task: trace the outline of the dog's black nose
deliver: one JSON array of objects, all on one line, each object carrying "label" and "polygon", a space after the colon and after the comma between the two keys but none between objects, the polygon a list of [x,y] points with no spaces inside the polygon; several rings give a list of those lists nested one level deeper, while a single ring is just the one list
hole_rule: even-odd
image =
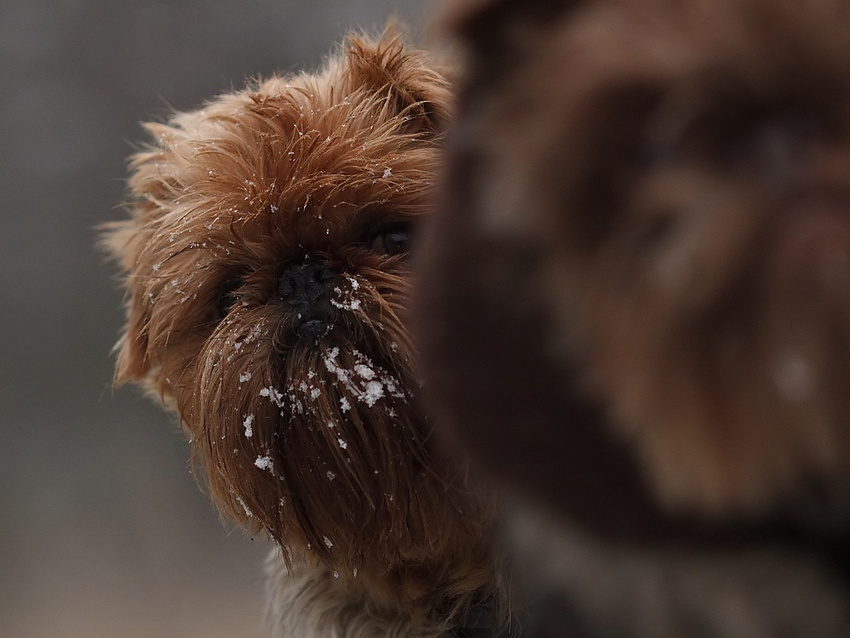
[{"label": "dog's black nose", "polygon": [[337,276],[324,263],[316,261],[309,261],[288,267],[283,273],[279,281],[278,291],[282,298],[293,304],[309,304],[319,299],[325,291],[326,284]]},{"label": "dog's black nose", "polygon": [[337,278],[337,274],[320,261],[308,261],[287,267],[278,281],[278,293],[283,300],[289,303],[296,315],[295,320],[296,331],[300,336],[307,337],[320,336],[328,331],[332,322],[333,310],[328,292],[332,281]]}]

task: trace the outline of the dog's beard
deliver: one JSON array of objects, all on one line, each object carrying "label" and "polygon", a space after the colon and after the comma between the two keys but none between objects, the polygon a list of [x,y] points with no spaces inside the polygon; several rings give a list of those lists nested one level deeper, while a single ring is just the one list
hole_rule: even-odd
[{"label": "dog's beard", "polygon": [[419,408],[407,334],[398,315],[404,310],[386,302],[386,297],[406,298],[408,285],[403,277],[372,272],[369,277],[342,275],[331,300],[339,309],[326,335],[307,338],[296,336],[291,313],[283,317],[276,306],[243,307],[238,301],[208,339],[194,361],[187,363],[195,378],[177,393],[178,408],[210,477],[217,499],[237,521],[253,516],[278,540],[289,546],[308,546],[332,563],[356,567],[372,545],[405,545],[410,507],[421,510],[432,493],[427,485],[439,482],[430,469],[433,463],[425,444],[425,423]]},{"label": "dog's beard", "polygon": [[[272,255],[287,253],[272,237],[261,242],[263,258],[251,263],[252,247],[244,229],[231,240],[215,239],[225,250],[175,249],[164,232],[151,257],[153,275],[139,291],[146,306],[145,341],[154,359],[148,382],[173,403],[193,443],[192,450],[218,506],[249,529],[267,531],[291,557],[313,555],[342,573],[381,573],[435,563],[467,560],[461,556],[487,519],[485,503],[467,490],[460,468],[437,458],[420,401],[406,306],[411,295],[410,272],[405,255],[378,256],[358,243],[309,251],[310,259],[288,260],[282,272]],[[287,300],[280,290],[289,268],[299,269],[307,262],[322,270],[318,329],[309,306]],[[333,234],[349,235],[349,217],[325,215],[334,221]],[[229,252],[232,264],[223,267],[218,261]],[[188,247],[211,243],[186,239]],[[228,236],[231,226],[215,227]],[[288,232],[306,238],[290,226]]]}]

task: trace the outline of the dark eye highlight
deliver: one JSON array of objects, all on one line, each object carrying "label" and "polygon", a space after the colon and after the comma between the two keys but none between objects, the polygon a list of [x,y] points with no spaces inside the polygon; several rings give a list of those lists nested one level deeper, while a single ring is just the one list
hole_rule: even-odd
[{"label": "dark eye highlight", "polygon": [[225,279],[220,286],[218,292],[213,313],[213,322],[217,323],[225,317],[238,299],[237,292],[243,282],[243,276],[239,274]]},{"label": "dark eye highlight", "polygon": [[413,224],[410,222],[399,222],[394,224],[382,227],[376,232],[370,235],[365,243],[370,250],[374,252],[392,256],[397,255],[409,255],[413,233]]}]

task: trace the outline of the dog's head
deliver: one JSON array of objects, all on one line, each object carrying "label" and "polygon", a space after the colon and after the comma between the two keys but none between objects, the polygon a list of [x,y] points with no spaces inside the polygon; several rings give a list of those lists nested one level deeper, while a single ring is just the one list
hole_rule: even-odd
[{"label": "dog's head", "polygon": [[275,77],[246,90],[218,97],[199,111],[176,114],[168,123],[146,125],[155,142],[132,158],[130,219],[110,227],[106,242],[127,273],[128,324],[119,345],[118,379],[141,381],[178,411],[218,507],[242,524],[267,531],[288,550],[314,552],[333,566],[355,570],[374,560],[387,572],[400,560],[416,565],[465,525],[471,529],[480,523],[471,497],[452,483],[456,476],[432,456],[418,394],[419,387],[405,315],[410,292],[408,245],[429,200],[449,105],[448,81],[428,64],[424,52],[406,49],[397,37],[386,36],[378,42],[353,36],[319,74]]},{"label": "dog's head", "polygon": [[[850,457],[850,151],[850,15],[844,2],[825,0],[804,3],[731,0],[712,2],[602,1],[550,3],[477,2],[454,25],[467,44],[471,65],[460,95],[447,184],[434,236],[462,238],[451,244],[433,241],[425,265],[423,311],[434,313],[425,332],[438,398],[460,409],[449,417],[454,432],[479,442],[483,431],[511,432],[516,442],[489,458],[511,468],[518,453],[530,449],[527,478],[546,465],[565,491],[590,490],[623,471],[623,491],[644,480],[653,499],[669,507],[713,516],[768,510],[811,489],[846,487]],[[452,389],[452,371],[492,383],[464,395]],[[525,389],[527,418],[511,403]],[[594,454],[575,455],[593,437]],[[499,363],[489,350],[509,352]]]}]

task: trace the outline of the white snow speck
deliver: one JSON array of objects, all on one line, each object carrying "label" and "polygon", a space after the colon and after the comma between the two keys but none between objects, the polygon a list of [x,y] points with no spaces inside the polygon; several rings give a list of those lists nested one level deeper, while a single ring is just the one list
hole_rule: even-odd
[{"label": "white snow speck", "polygon": [[244,417],[243,426],[245,429],[245,436],[249,438],[252,437],[253,433],[252,425],[255,418],[255,414],[250,414]]},{"label": "white snow speck", "polygon": [[249,381],[252,377],[252,373],[249,371],[247,371],[241,374],[240,373],[239,380],[241,382],[245,382]]},{"label": "white snow speck", "polygon": [[383,173],[382,177],[385,178],[392,176],[392,172],[391,168],[387,168]]},{"label": "white snow speck", "polygon": [[367,365],[361,364],[357,364],[354,368],[357,373],[364,379],[369,380],[373,379],[375,375],[375,371]]},{"label": "white snow speck", "polygon": [[324,536],[323,539],[324,544],[330,549],[333,547],[333,544],[327,536]]},{"label": "white snow speck", "polygon": [[342,438],[338,438],[338,443],[341,449],[347,449],[348,445],[346,441],[345,442]]},{"label": "white snow speck", "polygon": [[361,300],[355,298],[355,294],[361,287],[358,281],[352,275],[346,275],[345,280],[351,288],[347,289],[341,286],[333,288],[337,298],[330,300],[332,305],[340,309],[354,312],[359,310],[361,306]]},{"label": "white snow speck", "polygon": [[375,366],[369,358],[357,350],[352,350],[354,361],[351,369],[344,369],[337,360],[339,349],[335,348],[325,354],[324,362],[329,372],[335,375],[339,384],[348,392],[348,397],[340,397],[340,404],[342,411],[346,412],[351,409],[350,397],[365,404],[371,408],[381,399],[387,395],[404,400],[406,394],[404,389],[396,378],[379,366]]},{"label": "white snow speck", "polygon": [[253,514],[242,499],[238,496],[235,496],[236,500],[240,505],[243,509],[245,513],[249,518],[253,518]]},{"label": "white snow speck", "polygon": [[378,381],[370,381],[366,386],[365,391],[362,396],[363,401],[371,408],[377,400],[384,396],[384,389],[382,384]]},{"label": "white snow speck", "polygon": [[331,471],[327,471],[327,473],[326,474],[328,479],[332,481],[333,480],[336,478],[336,474],[335,473]]},{"label": "white snow speck", "polygon": [[342,301],[338,301],[334,299],[331,299],[330,302],[333,306],[341,310],[356,311],[360,309],[361,304],[360,300],[354,299],[345,299]]},{"label": "white snow speck", "polygon": [[273,472],[273,461],[270,456],[258,456],[254,463],[256,467]]},{"label": "white snow speck", "polygon": [[269,398],[271,402],[279,407],[283,407],[283,394],[276,389],[272,385],[266,388],[262,388],[259,393],[260,396]]}]

